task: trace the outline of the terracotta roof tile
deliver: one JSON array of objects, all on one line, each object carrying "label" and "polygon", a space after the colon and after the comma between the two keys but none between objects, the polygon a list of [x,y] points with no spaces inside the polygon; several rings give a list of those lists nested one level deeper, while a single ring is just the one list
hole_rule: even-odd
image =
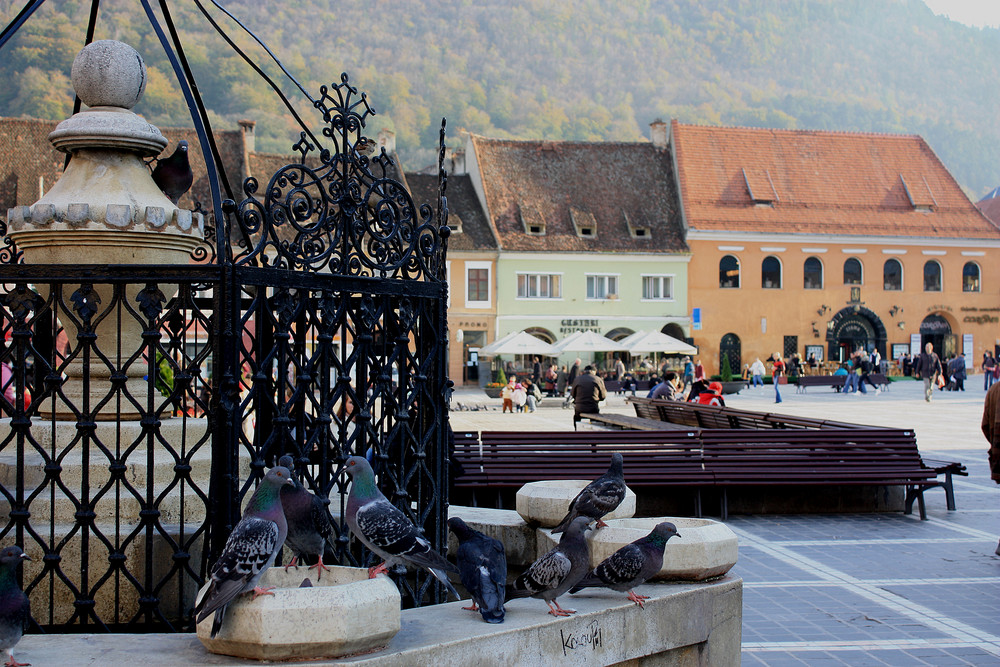
[{"label": "terracotta roof tile", "polygon": [[[920,136],[695,126],[680,124],[675,120],[672,124],[671,144],[676,156],[681,195],[688,227],[693,230],[964,238],[1000,238],[1000,230],[978,211],[924,140]],[[776,200],[764,204],[757,190],[768,191],[769,178]]]},{"label": "terracotta roof tile", "polygon": [[[450,215],[457,215],[461,220],[462,231],[451,235],[448,240],[448,250],[465,251],[496,251],[497,243],[487,219],[474,190],[469,175],[448,175],[446,195]],[[434,175],[414,173],[407,173],[407,179],[414,202],[417,206],[426,203],[436,207],[437,203],[438,177]]]},{"label": "terracotta roof tile", "polygon": [[[598,143],[497,140],[473,135],[472,142],[484,189],[487,205],[502,248],[509,251],[687,252],[678,211],[670,154],[647,143]],[[570,209],[576,209],[577,221],[592,220],[596,234],[591,237],[578,234]],[[637,238],[630,233],[629,223],[635,228],[649,228],[649,236]],[[544,234],[529,234],[530,226],[544,227]]]}]

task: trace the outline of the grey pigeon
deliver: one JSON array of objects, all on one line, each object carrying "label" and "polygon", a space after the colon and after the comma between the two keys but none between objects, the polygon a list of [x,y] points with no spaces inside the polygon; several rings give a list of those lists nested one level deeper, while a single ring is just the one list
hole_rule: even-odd
[{"label": "grey pigeon", "polygon": [[18,663],[13,656],[13,648],[20,640],[28,626],[30,615],[30,602],[18,584],[15,573],[22,561],[31,559],[18,546],[9,546],[0,551],[0,648],[5,649],[9,655],[6,667],[23,667],[31,663]]},{"label": "grey pigeon", "polygon": [[584,588],[593,587],[605,587],[622,592],[628,592],[628,599],[644,608],[644,602],[648,597],[636,593],[631,589],[644,583],[657,573],[662,567],[666,543],[672,536],[680,536],[674,524],[669,522],[661,522],[649,534],[619,549],[603,561],[592,571],[585,576],[569,593],[575,593]]},{"label": "grey pigeon", "polygon": [[376,486],[374,472],[365,457],[352,456],[345,463],[346,472],[351,477],[352,482],[344,517],[353,534],[373,552],[385,560],[381,565],[368,569],[370,578],[387,571],[388,567],[399,563],[424,568],[442,583],[457,600],[461,598],[448,579],[446,572],[458,572],[457,568],[434,550],[428,540],[422,536],[412,522],[397,508],[388,501]]},{"label": "grey pigeon", "polygon": [[623,472],[623,461],[621,453],[613,453],[610,468],[604,475],[587,485],[572,501],[567,514],[563,519],[551,532],[560,534],[577,516],[585,516],[597,521],[598,528],[607,526],[601,518],[616,509],[624,499],[626,492],[626,488]]},{"label": "grey pigeon", "polygon": [[271,566],[286,537],[287,525],[280,498],[280,488],[292,484],[289,469],[277,465],[268,471],[247,505],[242,517],[233,529],[218,559],[214,565],[208,582],[198,593],[194,612],[199,623],[215,611],[211,637],[215,637],[220,629],[229,603],[242,593],[253,592],[254,598],[271,593],[272,588],[262,588],[257,585],[265,570]]},{"label": "grey pigeon", "polygon": [[558,605],[557,598],[574,586],[586,575],[589,569],[589,550],[584,535],[591,521],[590,517],[576,517],[563,532],[558,546],[539,558],[506,589],[507,600],[528,597],[533,597],[545,600],[549,607],[549,614],[556,616],[568,616],[576,611],[562,608]]},{"label": "grey pigeon", "polygon": [[181,197],[190,189],[193,183],[193,174],[189,163],[188,152],[188,141],[181,140],[173,153],[169,157],[158,160],[152,174],[152,179],[159,189],[176,205]]},{"label": "grey pigeon", "polygon": [[460,517],[453,517],[448,520],[449,528],[455,535],[459,543],[456,558],[460,579],[473,600],[472,606],[462,608],[472,611],[480,611],[485,622],[492,623],[502,623],[505,615],[504,607],[507,566],[504,548],[500,541],[468,527]]},{"label": "grey pigeon", "polygon": [[[298,480],[293,472],[291,476],[292,484],[281,488],[281,501],[288,526],[285,544],[293,554],[291,560],[285,568],[293,566],[299,561],[312,556],[318,557],[317,563],[309,567],[317,569],[317,579],[320,579],[323,571],[330,571],[323,563],[323,556],[327,545],[332,545],[333,528],[324,503],[321,499],[306,489]],[[279,459],[279,465],[294,471],[294,459],[286,454]]]}]

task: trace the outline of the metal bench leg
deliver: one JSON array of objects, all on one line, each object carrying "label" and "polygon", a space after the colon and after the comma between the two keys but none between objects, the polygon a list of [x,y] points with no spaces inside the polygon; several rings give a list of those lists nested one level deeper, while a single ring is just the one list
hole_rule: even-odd
[{"label": "metal bench leg", "polygon": [[952,472],[946,472],[945,477],[944,488],[946,496],[947,509],[950,511],[956,511],[956,506],[952,480]]},{"label": "metal bench leg", "polygon": [[907,485],[905,488],[905,495],[904,514],[908,515],[912,514],[912,510],[913,502],[917,497],[919,487],[915,485]]},{"label": "metal bench leg", "polygon": [[701,489],[697,487],[695,497],[695,514],[697,518],[702,518],[702,506]]},{"label": "metal bench leg", "polygon": [[919,489],[918,502],[920,518],[922,520],[927,520],[927,517],[923,493],[923,489]]},{"label": "metal bench leg", "polygon": [[728,504],[727,489],[723,486],[721,496],[721,520],[725,522],[728,518]]}]

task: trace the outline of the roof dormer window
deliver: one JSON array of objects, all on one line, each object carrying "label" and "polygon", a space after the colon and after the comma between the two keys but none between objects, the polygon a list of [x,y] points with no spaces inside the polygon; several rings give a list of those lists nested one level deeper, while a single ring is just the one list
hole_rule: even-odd
[{"label": "roof dormer window", "polygon": [[596,228],[596,221],[593,215],[589,212],[574,208],[570,208],[570,216],[575,230],[578,237],[585,238],[595,238],[597,233]]}]

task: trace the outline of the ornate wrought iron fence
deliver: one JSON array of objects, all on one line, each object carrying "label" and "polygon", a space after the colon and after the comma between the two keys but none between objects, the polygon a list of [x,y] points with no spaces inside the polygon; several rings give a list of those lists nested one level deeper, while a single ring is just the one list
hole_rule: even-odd
[{"label": "ornate wrought iron fence", "polygon": [[[371,107],[343,75],[339,84],[323,88],[317,102],[332,148],[320,150],[302,133],[298,162],[280,169],[265,185],[248,179],[243,202],[226,202],[220,231],[208,230],[197,263],[181,266],[25,266],[9,240],[0,264],[0,355],[10,399],[0,399],[0,539],[19,543],[36,560],[24,575],[37,623],[45,630],[174,630],[190,628],[193,596],[240,514],[241,502],[279,455],[292,453],[307,485],[326,500],[338,530],[334,553],[343,564],[366,562],[368,554],[350,541],[341,517],[347,488],[335,472],[350,454],[369,455],[385,495],[411,517],[438,549],[446,544],[448,420],[445,406],[447,342],[445,259],[448,230],[443,169],[437,206],[416,206],[400,182],[392,178],[392,160],[383,152],[373,158],[362,134]],[[396,575],[408,606],[436,601],[441,592],[431,578]],[[131,326],[139,332],[133,337],[120,333]],[[339,411],[350,400],[354,413]],[[442,125],[439,167],[444,154]]]}]

